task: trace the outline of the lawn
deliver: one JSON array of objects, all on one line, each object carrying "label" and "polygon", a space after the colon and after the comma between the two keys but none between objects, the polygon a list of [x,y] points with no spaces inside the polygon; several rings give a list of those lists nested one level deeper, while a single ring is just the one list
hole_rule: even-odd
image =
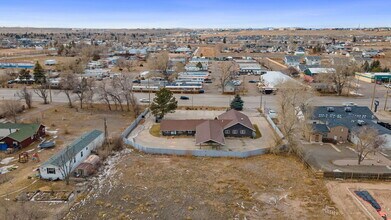
[{"label": "lawn", "polygon": [[160,124],[154,124],[150,129],[150,134],[153,136],[157,137],[161,137],[160,128]]},{"label": "lawn", "polygon": [[262,137],[262,135],[260,131],[258,126],[255,124],[253,124],[253,125],[255,129],[256,134],[254,139],[257,139]]}]

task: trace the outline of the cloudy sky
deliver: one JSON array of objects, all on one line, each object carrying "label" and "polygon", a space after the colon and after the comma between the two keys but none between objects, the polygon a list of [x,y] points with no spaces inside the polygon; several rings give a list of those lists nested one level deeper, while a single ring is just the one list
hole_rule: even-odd
[{"label": "cloudy sky", "polygon": [[0,26],[41,27],[105,28],[173,28],[177,27],[190,28],[243,28],[282,27],[364,27],[391,26],[391,0],[276,0],[272,1],[254,0],[135,0],[43,0],[0,0]]}]

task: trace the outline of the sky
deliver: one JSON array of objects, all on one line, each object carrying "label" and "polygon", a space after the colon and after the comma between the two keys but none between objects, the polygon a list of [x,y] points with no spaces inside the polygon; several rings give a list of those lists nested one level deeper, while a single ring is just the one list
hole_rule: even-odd
[{"label": "sky", "polygon": [[361,27],[378,27],[391,26],[391,0],[258,0],[133,0],[16,0],[0,0],[0,26],[15,27],[52,27],[75,28],[254,28],[277,27],[302,27],[311,28],[346,27],[352,28]]}]

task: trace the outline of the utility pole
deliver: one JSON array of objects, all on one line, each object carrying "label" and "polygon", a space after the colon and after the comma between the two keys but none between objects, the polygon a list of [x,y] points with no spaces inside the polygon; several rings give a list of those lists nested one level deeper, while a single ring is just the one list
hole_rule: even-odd
[{"label": "utility pole", "polygon": [[150,83],[149,79],[150,81],[149,77],[147,81],[148,83],[148,90],[149,96],[148,100],[149,102],[149,107],[151,103],[151,92]]},{"label": "utility pole", "polygon": [[387,104],[389,93],[389,89],[390,91],[391,83],[390,85],[391,78],[389,78],[389,81],[386,94],[384,107],[384,111],[388,110],[387,109]]},{"label": "utility pole", "polygon": [[371,110],[372,112],[375,97],[376,88],[377,84],[376,77],[375,78],[375,84],[373,90],[372,98],[371,103]]}]

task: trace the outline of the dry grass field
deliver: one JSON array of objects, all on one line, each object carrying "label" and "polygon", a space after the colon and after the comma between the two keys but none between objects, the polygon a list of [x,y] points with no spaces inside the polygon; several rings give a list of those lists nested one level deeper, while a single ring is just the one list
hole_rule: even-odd
[{"label": "dry grass field", "polygon": [[82,202],[75,205],[65,219],[80,219],[87,216],[92,219],[233,219],[342,219],[338,212],[331,214],[325,213],[325,207],[334,207],[329,197],[325,186],[322,180],[315,179],[303,165],[293,157],[266,155],[245,159],[177,157],[173,156],[157,156],[133,152],[121,158],[113,169],[112,175],[107,176],[105,181],[99,181],[99,185],[94,185],[93,190],[87,195]]}]

